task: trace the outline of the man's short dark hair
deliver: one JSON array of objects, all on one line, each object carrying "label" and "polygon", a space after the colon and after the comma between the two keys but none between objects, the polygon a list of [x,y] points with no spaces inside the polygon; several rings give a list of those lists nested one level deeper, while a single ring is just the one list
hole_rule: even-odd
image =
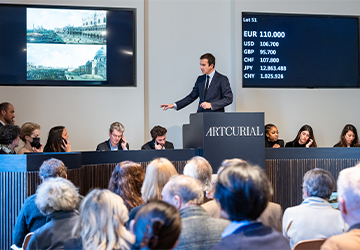
[{"label": "man's short dark hair", "polygon": [[167,129],[163,127],[159,126],[155,126],[150,132],[152,139],[156,140],[155,139],[159,136],[163,136],[166,135],[167,131]]},{"label": "man's short dark hair", "polygon": [[67,169],[63,162],[60,160],[53,158],[50,159],[45,161],[44,161],[39,170],[39,177],[45,179],[50,178],[54,178],[59,177],[66,178],[67,173]]},{"label": "man's short dark hair", "polygon": [[10,104],[11,103],[5,102],[4,102],[0,104],[0,112],[3,110],[7,111],[8,107]]},{"label": "man's short dark hair", "polygon": [[228,166],[219,174],[218,181],[215,192],[215,198],[220,202],[221,206],[227,213],[231,221],[255,220],[259,217],[266,207],[272,194],[272,187],[264,171],[260,167],[251,165],[247,163],[241,163],[237,162]]},{"label": "man's short dark hair", "polygon": [[209,60],[208,61],[209,67],[212,63],[215,69],[215,57],[210,53],[205,53],[207,54],[203,54],[200,58],[200,60],[205,59]]},{"label": "man's short dark hair", "polygon": [[16,126],[18,125],[8,124],[10,125],[5,125],[0,128],[0,144],[8,145],[12,143],[20,134],[20,127]]}]

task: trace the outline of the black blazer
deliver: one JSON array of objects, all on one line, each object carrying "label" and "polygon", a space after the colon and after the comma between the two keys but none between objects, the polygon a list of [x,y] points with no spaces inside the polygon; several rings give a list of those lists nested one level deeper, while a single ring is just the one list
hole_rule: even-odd
[{"label": "black blazer", "polygon": [[[224,107],[231,104],[233,100],[233,95],[228,78],[225,76],[215,71],[215,73],[208,90],[206,98],[204,98],[204,91],[205,87],[206,75],[205,74],[198,77],[194,87],[192,91],[189,95],[182,99],[176,102],[177,110],[179,110],[185,107],[190,104],[194,101],[199,97],[199,103],[197,112],[224,112]],[[200,104],[205,101],[211,103],[212,109],[206,110],[200,107]]]},{"label": "black blazer", "polygon": [[272,148],[275,144],[279,144],[281,146],[279,147],[284,147],[284,140],[279,139],[275,142],[272,142],[268,141],[266,137],[265,138],[265,147]]},{"label": "black blazer", "polygon": [[[110,144],[110,139],[108,140],[103,142],[97,145],[96,151],[111,151]],[[120,141],[118,145],[118,150],[123,150],[120,144]],[[129,145],[127,142],[126,147],[128,149],[129,149]]]},{"label": "black blazer", "polygon": [[[144,144],[141,148],[141,150],[146,150],[155,149],[155,144],[154,140],[152,140]],[[173,143],[172,143],[168,141],[166,141],[165,144],[165,149],[174,149],[174,147]]]}]

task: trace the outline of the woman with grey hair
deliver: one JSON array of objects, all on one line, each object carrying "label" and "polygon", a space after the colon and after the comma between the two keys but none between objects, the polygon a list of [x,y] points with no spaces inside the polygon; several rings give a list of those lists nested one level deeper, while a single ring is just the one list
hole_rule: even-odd
[{"label": "woman with grey hair", "polygon": [[115,194],[109,190],[103,189],[104,190],[95,189],[88,194],[83,201],[80,210],[80,216],[73,230],[73,235],[75,238],[68,241],[65,245],[65,249],[92,249],[103,250],[122,249],[120,250],[129,249],[135,241],[135,236],[133,235],[125,229],[124,225],[128,218],[128,211],[122,199],[119,195]]},{"label": "woman with grey hair", "polygon": [[41,184],[38,188],[36,194],[36,204],[41,213],[50,217],[50,221],[35,231],[28,244],[27,249],[59,249],[64,248],[64,242],[71,238],[71,232],[79,217],[79,212],[75,209],[79,200],[79,195],[75,186],[69,181],[63,178],[57,177],[59,178],[51,178]]}]

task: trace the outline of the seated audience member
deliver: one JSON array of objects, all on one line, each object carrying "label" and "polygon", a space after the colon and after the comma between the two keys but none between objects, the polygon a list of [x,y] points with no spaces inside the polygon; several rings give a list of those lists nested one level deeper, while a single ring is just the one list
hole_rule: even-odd
[{"label": "seated audience member", "polygon": [[96,151],[112,151],[123,150],[127,150],[129,149],[129,145],[126,140],[123,134],[125,130],[124,126],[119,122],[115,122],[110,125],[109,134],[109,140],[105,141],[97,145]]},{"label": "seated audience member", "polygon": [[[267,226],[272,227],[278,231],[282,233],[282,218],[283,214],[281,206],[277,203],[269,202],[264,210],[259,217],[258,220]],[[212,217],[217,218],[229,219],[226,213],[221,212],[221,207],[218,201],[213,200],[201,205]],[[218,170],[218,175],[226,167],[230,165],[240,165],[247,162],[243,160],[234,158],[234,159],[224,160]],[[214,187],[216,187],[216,183],[213,183]],[[217,178],[216,181],[217,183]]]},{"label": "seated audience member", "polygon": [[200,156],[196,156],[192,158],[191,158],[184,167],[183,174],[194,178],[200,181],[201,184],[203,188],[204,194],[204,198],[203,203],[210,201],[210,199],[206,197],[206,192],[211,190],[212,186],[211,187],[212,168],[208,161],[204,158]]},{"label": "seated audience member", "polygon": [[359,140],[356,128],[352,125],[351,124],[347,124],[343,129],[340,136],[340,140],[336,145],[335,143],[334,147],[360,147],[359,142]]},{"label": "seated audience member", "polygon": [[44,152],[71,152],[71,147],[69,139],[68,141],[69,136],[65,127],[63,126],[57,126],[50,129],[48,137],[47,142],[44,148]]},{"label": "seated audience member", "polygon": [[[37,206],[35,202],[37,195],[37,193],[28,197],[24,203],[21,209],[17,218],[13,233],[13,242],[16,246],[21,247],[24,239],[27,234],[34,231],[44,225],[47,221],[47,217],[41,213]],[[49,178],[58,177],[67,178],[67,169],[62,161],[52,158],[51,159],[44,161],[39,170],[39,175],[40,179],[44,182]]]},{"label": "seated audience member", "polygon": [[0,127],[6,125],[15,124],[15,120],[14,119],[15,117],[14,112],[14,106],[11,104],[7,102],[4,102],[0,104]]},{"label": "seated audience member", "polygon": [[51,178],[39,185],[36,194],[36,204],[39,209],[44,215],[48,215],[51,219],[50,221],[35,231],[31,237],[27,247],[27,249],[64,249],[64,243],[68,241],[71,237],[71,232],[79,218],[79,212],[75,209],[79,201],[79,195],[74,185],[69,181],[63,178],[58,177],[56,178]]},{"label": "seated audience member", "polygon": [[145,172],[141,165],[137,163],[129,161],[125,161],[116,165],[116,166],[113,172],[110,180],[108,189],[118,195],[123,199],[124,203],[127,208],[129,212],[135,207],[136,207],[145,203],[141,197],[141,189],[145,176]]},{"label": "seated audience member", "polygon": [[178,212],[175,207],[165,202],[161,201],[153,201],[143,206],[136,216],[135,221],[132,221],[131,225],[132,231],[136,237],[136,241],[132,248],[133,249],[172,249],[176,246],[178,238],[180,234],[181,230],[181,221],[180,216]]},{"label": "seated audience member", "polygon": [[288,208],[285,210],[283,218],[283,235],[290,240],[290,245],[293,248],[297,242],[305,240],[318,239],[324,239],[334,235],[340,234],[346,231],[346,226],[342,218],[340,211],[334,209],[328,201],[335,187],[335,181],[331,173],[322,169],[316,168],[306,172],[304,176],[303,185],[303,196],[304,200],[300,205]]},{"label": "seated audience member", "polygon": [[42,145],[40,142],[40,125],[30,122],[26,122],[28,123],[24,123],[21,127],[20,135],[20,139],[24,142],[24,146],[16,153],[19,154],[29,153],[36,152],[42,152],[43,150]]},{"label": "seated audience member", "polygon": [[214,197],[220,202],[222,208],[231,222],[222,234],[222,240],[211,248],[213,249],[290,249],[289,242],[277,231],[270,227],[264,225],[257,220],[266,207],[272,194],[272,187],[264,171],[259,167],[250,165],[249,163],[238,162],[233,164],[229,163],[219,175]]},{"label": "seated audience member", "polygon": [[20,128],[15,125],[11,124],[9,125],[5,125],[0,127],[0,154],[16,154],[15,149],[19,145],[20,137],[19,139],[20,133]]},{"label": "seated audience member", "polygon": [[277,127],[273,124],[266,124],[265,127],[265,147],[272,148],[277,148],[284,147],[284,141],[280,139],[278,139],[279,135],[279,133]]},{"label": "seated audience member", "polygon": [[[162,199],[161,194],[163,188],[168,181],[172,176],[177,175],[177,172],[174,166],[168,159],[164,158],[157,158],[148,165],[146,169],[145,178],[141,190],[142,198],[145,203],[152,201],[160,200]],[[129,222],[135,218],[137,212],[141,209],[142,205],[132,209],[129,215]]]},{"label": "seated audience member", "polygon": [[142,150],[157,149],[155,150],[168,149],[174,149],[173,143],[166,141],[166,137],[167,129],[163,127],[159,126],[154,126],[150,132],[152,139],[152,140],[144,144],[141,148]]},{"label": "seated audience member", "polygon": [[321,249],[324,250],[356,250],[360,249],[360,166],[359,164],[354,167],[348,168],[341,171],[337,180],[338,202],[342,217],[345,221],[350,227],[348,232],[328,238],[322,246]]},{"label": "seated audience member", "polygon": [[230,223],[228,220],[213,218],[200,206],[203,198],[203,188],[198,180],[188,176],[183,175],[179,175],[171,178],[162,191],[162,199],[175,207],[180,213],[182,224],[182,228],[178,243],[175,249],[189,250],[196,249],[202,250],[203,249],[208,249],[216,243],[221,241],[221,235],[224,230]]},{"label": "seated audience member", "polygon": [[313,132],[313,130],[311,126],[307,125],[303,125],[300,129],[295,139],[292,141],[286,143],[285,147],[307,147],[305,148],[313,147],[317,147],[317,146]]},{"label": "seated audience member", "polygon": [[124,225],[128,218],[128,212],[121,197],[104,188],[103,190],[93,189],[84,199],[80,208],[80,216],[72,232],[73,238],[69,240],[65,243],[65,249],[113,249],[130,249],[131,245],[135,243],[135,236],[125,229]]}]

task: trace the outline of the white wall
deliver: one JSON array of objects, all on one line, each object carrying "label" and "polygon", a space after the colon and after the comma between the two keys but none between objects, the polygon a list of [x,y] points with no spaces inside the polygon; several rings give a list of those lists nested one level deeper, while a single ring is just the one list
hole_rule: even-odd
[{"label": "white wall", "polygon": [[[39,123],[42,127],[41,134],[42,142],[45,143],[49,129],[53,126],[63,124],[68,130],[73,150],[93,150],[99,142],[108,138],[108,125],[117,119],[127,127],[125,134],[131,149],[137,149],[150,137],[149,129],[158,124],[168,127],[167,139],[175,143],[175,148],[182,148],[182,124],[188,123],[189,114],[196,112],[197,102],[178,112],[171,110],[164,112],[160,109],[160,104],[177,101],[191,91],[197,76],[202,73],[199,68],[199,58],[202,53],[211,52],[216,56],[216,69],[229,77],[235,97],[234,102],[226,111],[249,112],[265,111],[265,122],[276,123],[280,132],[280,137],[288,141],[293,139],[301,125],[307,123],[313,126],[316,138],[319,146],[332,146],[337,142],[341,130],[346,123],[352,123],[360,130],[360,119],[358,109],[360,101],[358,89],[242,89],[241,16],[241,11],[307,13],[360,15],[360,1],[292,0],[268,0],[264,1],[248,0],[137,0],[130,1],[116,0],[63,0],[61,5],[71,5],[123,7],[137,7],[137,88],[122,88],[38,87],[0,87],[0,101],[8,101],[14,104],[16,111],[16,124],[20,125],[28,120]],[[8,1],[0,0],[1,3],[18,3],[59,4],[59,0],[26,0]]]},{"label": "white wall", "polygon": [[200,74],[199,66],[199,57],[202,53],[211,52],[216,56],[216,69],[229,76],[235,97],[234,104],[226,111],[249,112],[265,112],[265,123],[276,123],[280,132],[280,137],[287,141],[294,139],[300,127],[304,124],[309,124],[313,127],[318,145],[322,147],[330,147],[338,142],[341,130],[346,123],[352,123],[360,130],[360,117],[358,113],[360,89],[242,89],[242,82],[241,11],[258,12],[323,14],[360,15],[360,1],[333,1],[317,0],[313,1],[297,0],[270,0],[262,1],[246,0],[210,1],[196,0],[188,1],[178,0],[168,1],[150,0],[149,17],[149,53],[150,117],[149,122],[151,126],[160,123],[169,128],[168,139],[175,142],[175,147],[181,147],[181,124],[188,123],[189,114],[196,111],[197,102],[179,112],[173,111],[162,112],[158,106],[162,103],[173,102],[183,97],[190,92],[198,74]]},{"label": "white wall", "polygon": [[81,150],[95,150],[98,143],[108,139],[108,132],[110,124],[115,121],[121,121],[125,127],[125,131],[124,135],[129,142],[131,149],[140,148],[144,140],[144,45],[144,1],[117,1],[113,0],[99,1],[93,0],[57,1],[53,0],[43,1],[24,0],[14,1],[0,1],[1,3],[8,3],[39,4],[91,6],[122,7],[137,8],[137,87],[17,87],[0,87],[0,102],[7,101],[12,103],[15,107],[15,120],[16,124],[21,126],[24,122],[31,121],[35,122],[41,125],[41,142],[45,145],[48,132],[51,127],[58,125],[65,125],[70,136],[69,140],[74,151]]}]

